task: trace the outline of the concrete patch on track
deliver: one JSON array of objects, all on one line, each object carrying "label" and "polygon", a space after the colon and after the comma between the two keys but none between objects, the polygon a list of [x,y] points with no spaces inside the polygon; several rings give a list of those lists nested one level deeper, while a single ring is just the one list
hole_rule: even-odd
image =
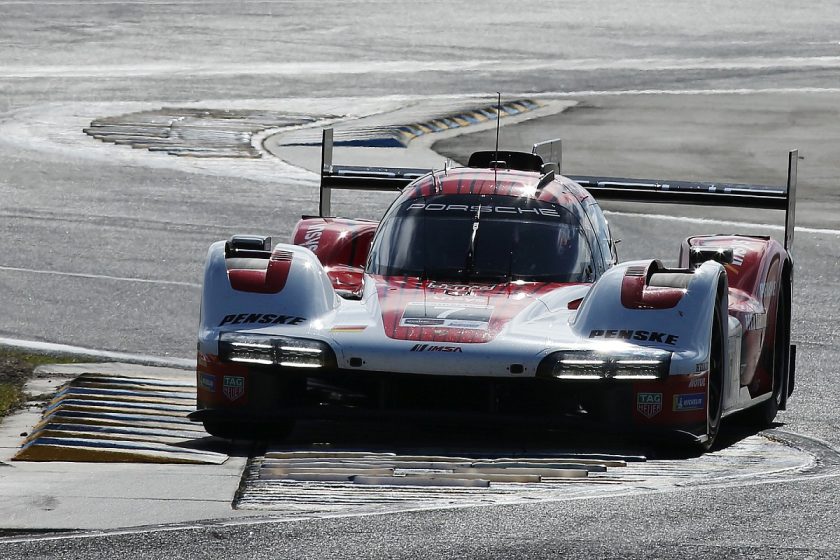
[{"label": "concrete patch on track", "polygon": [[[121,363],[77,364],[40,366],[25,390],[31,397],[24,408],[5,418],[0,426],[0,527],[9,530],[99,530],[258,515],[259,511],[232,511],[231,504],[239,485],[252,446],[226,443],[208,436],[197,424],[179,424],[180,407],[192,405],[195,389],[192,382],[194,375],[184,369]],[[20,445],[22,437],[29,441],[23,449]]]},{"label": "concrete patch on track", "polygon": [[186,416],[194,407],[195,383],[180,371],[177,377],[128,376],[124,373],[83,373],[60,389],[46,407],[43,419],[37,424],[13,458],[17,461],[128,462],[149,463],[223,464],[228,458],[225,454],[192,447],[191,442],[208,436],[200,425],[187,421]]},{"label": "concrete patch on track", "polygon": [[281,516],[323,516],[484,505],[566,500],[671,490],[686,486],[753,480],[799,473],[813,464],[814,455],[759,434],[745,439],[727,448],[695,458],[675,460],[647,460],[643,457],[577,454],[565,451],[522,453],[476,451],[447,455],[419,455],[405,449],[400,452],[338,451],[322,448],[299,450],[270,449],[265,455],[253,458],[246,469],[244,480],[234,504],[237,509],[266,510]]},{"label": "concrete patch on track", "polygon": [[268,129],[307,125],[328,117],[286,113],[262,110],[238,110],[182,107],[178,108],[165,107],[157,110],[147,110],[93,120],[83,132],[102,141],[182,157],[261,158],[263,153],[251,144],[254,134]]}]

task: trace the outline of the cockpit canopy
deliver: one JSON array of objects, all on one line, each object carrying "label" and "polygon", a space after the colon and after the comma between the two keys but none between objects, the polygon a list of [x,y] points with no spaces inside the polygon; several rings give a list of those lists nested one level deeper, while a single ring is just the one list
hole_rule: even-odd
[{"label": "cockpit canopy", "polygon": [[386,276],[412,276],[439,280],[485,281],[592,282],[595,274],[591,249],[577,217],[561,205],[522,196],[459,194],[435,194],[406,200],[392,207],[380,224],[370,252],[367,271],[372,274]]}]

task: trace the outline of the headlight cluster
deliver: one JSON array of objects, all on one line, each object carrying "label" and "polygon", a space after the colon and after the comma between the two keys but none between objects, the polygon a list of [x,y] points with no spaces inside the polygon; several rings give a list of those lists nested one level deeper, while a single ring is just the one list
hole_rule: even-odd
[{"label": "headlight cluster", "polygon": [[586,380],[612,379],[619,380],[654,380],[666,377],[670,368],[671,352],[654,349],[641,348],[612,352],[606,352],[591,350],[571,350],[554,352],[542,360],[537,373],[538,377],[550,377],[559,379]]},{"label": "headlight cluster", "polygon": [[282,336],[235,333],[220,333],[219,344],[219,356],[222,361],[258,365],[272,365],[291,368],[325,368],[335,364],[334,354],[329,346],[325,343],[320,341]]}]

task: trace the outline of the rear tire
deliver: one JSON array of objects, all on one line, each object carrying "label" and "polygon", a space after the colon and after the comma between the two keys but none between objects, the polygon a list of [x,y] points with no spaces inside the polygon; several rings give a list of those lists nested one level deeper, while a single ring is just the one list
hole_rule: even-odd
[{"label": "rear tire", "polygon": [[758,430],[770,428],[784,400],[787,389],[786,382],[789,360],[789,351],[790,342],[789,338],[790,304],[789,285],[785,281],[779,294],[779,300],[777,305],[774,337],[773,366],[773,385],[771,398],[759,404],[745,412],[745,420],[748,425]]},{"label": "rear tire", "polygon": [[268,424],[264,423],[235,421],[203,421],[204,429],[210,434],[223,439],[235,440],[243,440],[278,441],[286,439],[294,428],[294,420],[286,420],[282,421],[276,421]]}]

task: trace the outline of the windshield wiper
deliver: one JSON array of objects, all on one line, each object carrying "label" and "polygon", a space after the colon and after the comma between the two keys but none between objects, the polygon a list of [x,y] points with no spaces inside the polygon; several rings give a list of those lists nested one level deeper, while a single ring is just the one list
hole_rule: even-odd
[{"label": "windshield wiper", "polygon": [[466,257],[466,260],[464,272],[465,279],[468,281],[473,274],[475,261],[475,248],[478,229],[479,229],[482,204],[479,203],[473,219],[468,250]]}]

